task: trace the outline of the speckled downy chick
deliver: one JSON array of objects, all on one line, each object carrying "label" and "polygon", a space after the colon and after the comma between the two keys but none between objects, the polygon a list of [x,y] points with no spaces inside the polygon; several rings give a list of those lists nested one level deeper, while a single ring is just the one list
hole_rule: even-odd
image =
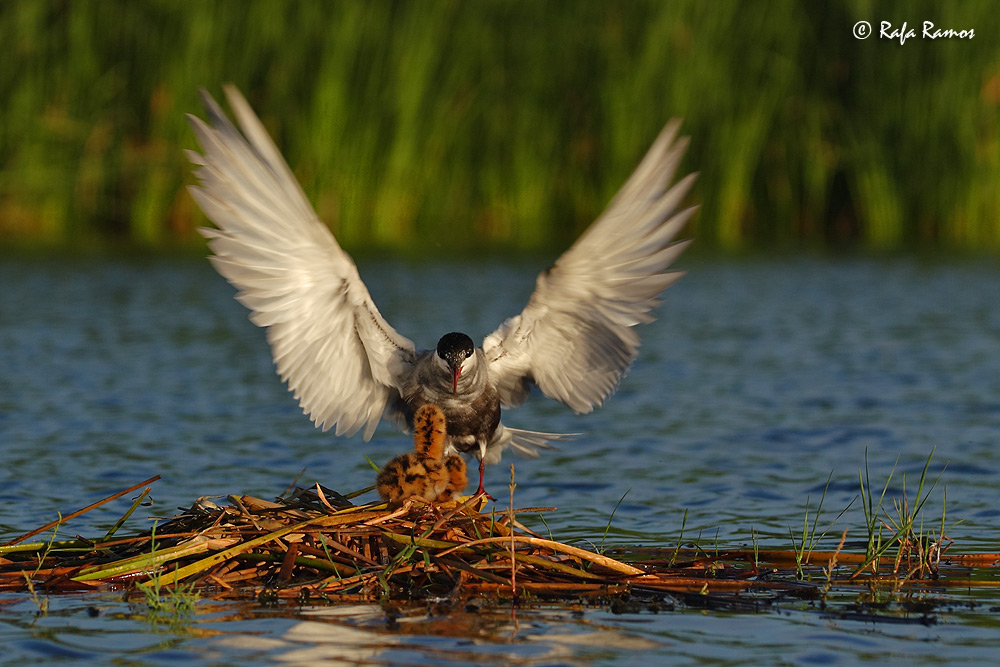
[{"label": "speckled downy chick", "polygon": [[396,505],[406,498],[419,497],[434,502],[447,502],[464,490],[468,482],[465,462],[460,456],[454,455],[443,456],[447,435],[445,415],[436,405],[426,404],[417,410],[413,418],[415,451],[397,456],[382,468],[376,481],[377,491],[382,498]]}]

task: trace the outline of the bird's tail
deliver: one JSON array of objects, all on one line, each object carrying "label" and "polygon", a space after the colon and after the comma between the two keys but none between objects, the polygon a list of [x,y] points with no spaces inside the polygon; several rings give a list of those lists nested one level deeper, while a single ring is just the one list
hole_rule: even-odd
[{"label": "bird's tail", "polygon": [[549,450],[557,448],[553,443],[571,440],[580,434],[565,434],[541,432],[505,427],[501,422],[487,448],[484,459],[486,464],[497,464],[501,459],[503,450],[510,447],[516,455],[531,458],[536,458],[540,456],[542,450]]}]

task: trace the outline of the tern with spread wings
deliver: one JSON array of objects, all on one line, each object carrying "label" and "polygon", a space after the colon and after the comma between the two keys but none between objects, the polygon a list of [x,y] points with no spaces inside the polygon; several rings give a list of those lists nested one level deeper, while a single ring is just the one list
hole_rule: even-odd
[{"label": "tern with spread wings", "polygon": [[480,488],[485,464],[498,462],[505,447],[529,456],[566,435],[510,428],[501,423],[501,410],[524,402],[533,386],[579,413],[590,413],[612,393],[636,356],[640,342],[634,326],[651,321],[661,293],[683,274],[668,268],[688,243],[675,239],[695,209],[680,207],[696,176],[690,175],[672,183],[687,140],[677,138],[678,121],[668,124],[630,178],[604,211],[553,266],[538,276],[534,292],[522,312],[506,320],[477,347],[467,334],[454,332],[443,335],[433,350],[421,350],[383,319],[350,256],[340,247],[329,228],[319,220],[284,159],[239,91],[229,84],[224,91],[242,132],[235,127],[211,96],[203,92],[209,122],[189,116],[203,153],[189,152],[199,184],[189,189],[215,228],[202,230],[211,249],[213,266],[238,290],[237,299],[251,310],[251,321],[265,328],[278,373],[316,425],[349,436],[361,431],[368,441],[383,418],[408,431],[415,413],[425,404],[439,405],[446,417],[447,453],[466,452],[479,458]]}]

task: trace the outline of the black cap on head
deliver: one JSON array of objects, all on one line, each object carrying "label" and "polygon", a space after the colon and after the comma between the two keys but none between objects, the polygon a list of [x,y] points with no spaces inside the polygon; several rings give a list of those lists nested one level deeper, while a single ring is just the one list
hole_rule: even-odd
[{"label": "black cap on head", "polygon": [[460,367],[463,361],[474,353],[475,349],[474,343],[468,335],[458,332],[452,332],[442,336],[438,342],[436,350],[439,357],[446,361],[452,369]]}]

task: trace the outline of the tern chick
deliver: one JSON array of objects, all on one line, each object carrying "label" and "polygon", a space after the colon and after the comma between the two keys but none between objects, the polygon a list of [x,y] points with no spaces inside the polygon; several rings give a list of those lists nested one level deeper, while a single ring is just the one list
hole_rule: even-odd
[{"label": "tern chick", "polygon": [[377,477],[376,486],[378,494],[392,505],[411,497],[418,497],[433,502],[447,502],[462,492],[468,484],[465,461],[458,455],[444,455],[447,436],[445,414],[437,407],[431,403],[421,407],[413,417],[415,451],[397,456],[384,466]]}]

